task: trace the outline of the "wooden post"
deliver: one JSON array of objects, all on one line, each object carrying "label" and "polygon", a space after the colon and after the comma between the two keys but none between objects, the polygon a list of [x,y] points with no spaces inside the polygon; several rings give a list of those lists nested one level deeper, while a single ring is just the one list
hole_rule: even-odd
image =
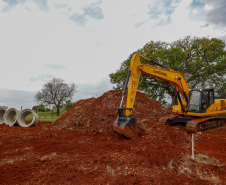
[{"label": "wooden post", "polygon": [[194,159],[194,134],[192,134],[192,159]]},{"label": "wooden post", "polygon": [[53,106],[52,108],[52,120],[53,118]]}]

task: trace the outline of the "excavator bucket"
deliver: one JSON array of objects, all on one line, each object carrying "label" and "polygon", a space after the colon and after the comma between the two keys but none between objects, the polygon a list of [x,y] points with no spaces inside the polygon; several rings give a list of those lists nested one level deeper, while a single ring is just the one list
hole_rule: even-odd
[{"label": "excavator bucket", "polygon": [[128,117],[124,116],[123,111],[123,110],[127,108],[118,107],[119,115],[115,121],[114,120],[113,126],[113,130],[116,132],[129,138],[133,138],[139,136],[139,129],[136,123],[136,119],[129,116]]}]

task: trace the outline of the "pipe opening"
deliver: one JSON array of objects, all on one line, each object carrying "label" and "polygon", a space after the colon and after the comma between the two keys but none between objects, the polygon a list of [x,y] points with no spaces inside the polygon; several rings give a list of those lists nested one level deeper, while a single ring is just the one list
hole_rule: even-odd
[{"label": "pipe opening", "polygon": [[[25,109],[19,114],[18,121],[19,125],[22,127],[27,127],[34,126],[38,123],[39,119],[38,115],[33,111],[30,109]],[[32,120],[30,121],[26,121],[26,119],[28,120]]]},{"label": "pipe opening", "polygon": [[4,124],[5,123],[4,119],[6,111],[6,109],[4,108],[0,108],[0,124]]},{"label": "pipe opening", "polygon": [[20,112],[21,111],[16,110],[18,109],[12,108],[8,110],[7,111],[4,118],[5,122],[5,124],[10,126],[14,126],[18,125],[17,123],[17,119]]},{"label": "pipe opening", "polygon": [[27,111],[28,112],[23,113],[20,118],[21,123],[24,125],[28,125],[32,122],[33,118],[33,116],[31,112]]}]

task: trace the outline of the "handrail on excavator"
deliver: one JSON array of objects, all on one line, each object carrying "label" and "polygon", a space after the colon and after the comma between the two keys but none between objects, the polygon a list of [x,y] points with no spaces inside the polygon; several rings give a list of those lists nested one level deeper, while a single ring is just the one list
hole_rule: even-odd
[{"label": "handrail on excavator", "polygon": [[164,68],[171,69],[167,67],[151,59],[149,59],[141,55],[140,56],[140,57],[146,60],[147,60],[152,63]]}]

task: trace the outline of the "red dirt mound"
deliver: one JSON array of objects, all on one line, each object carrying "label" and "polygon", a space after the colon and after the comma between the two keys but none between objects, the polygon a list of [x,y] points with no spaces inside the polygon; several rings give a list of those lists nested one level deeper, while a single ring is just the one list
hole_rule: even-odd
[{"label": "red dirt mound", "polygon": [[[58,129],[67,129],[71,130],[76,129],[81,129],[86,130],[92,132],[112,132],[112,125],[118,115],[117,107],[119,107],[121,100],[122,94],[122,90],[112,90],[107,92],[100,97],[96,98],[92,98],[78,101],[70,110],[52,124]],[[143,128],[145,129],[150,126],[157,123],[158,119],[161,117],[172,113],[171,110],[164,107],[158,102],[150,98],[141,92],[137,92],[136,98],[133,111],[133,117],[137,119],[137,124],[141,123]],[[126,107],[126,103],[127,95],[124,99],[123,107]]]}]

